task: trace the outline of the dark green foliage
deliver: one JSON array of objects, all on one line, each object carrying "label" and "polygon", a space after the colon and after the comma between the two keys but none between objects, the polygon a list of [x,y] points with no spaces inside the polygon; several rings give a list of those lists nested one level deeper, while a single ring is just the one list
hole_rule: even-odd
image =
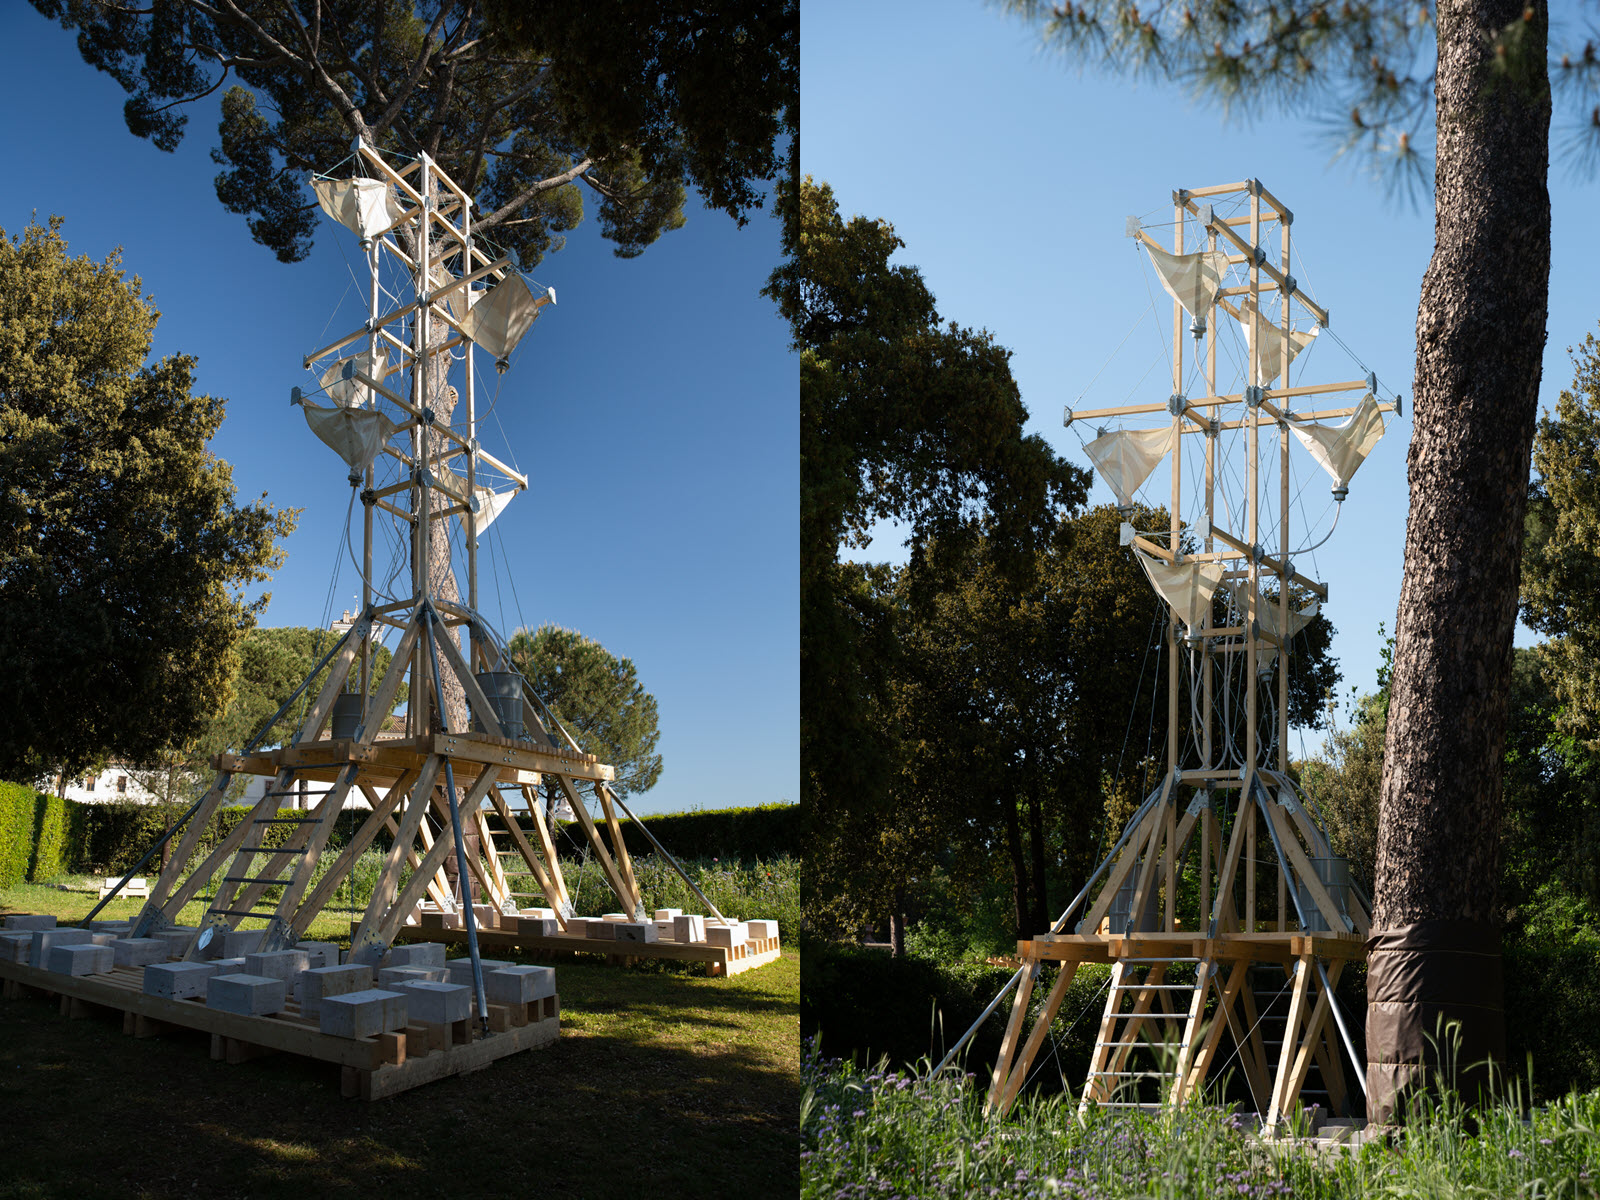
[{"label": "dark green foliage", "polygon": [[304,171],[331,170],[347,158],[354,136],[407,155],[428,152],[477,202],[473,228],[505,245],[530,269],[583,218],[580,182],[599,198],[602,231],[624,257],[639,253],[664,231],[682,226],[686,186],[698,187],[709,205],[740,219],[764,202],[763,182],[775,180],[798,148],[798,6],[795,0],[737,0],[708,11],[663,0],[543,6],[507,0],[464,6],[381,0],[296,6],[253,0],[218,7],[193,0],[166,0],[141,10],[109,9],[90,0],[33,0],[35,9],[77,31],[84,60],[112,76],[131,95],[123,113],[131,132],[171,151],[186,132],[182,106],[237,79],[223,97],[216,190],[224,206],[246,217],[253,237],[290,263],[308,255],[317,215],[302,185]]},{"label": "dark green foliage", "polygon": [[8,887],[24,881],[27,877],[32,855],[36,792],[32,788],[19,784],[0,782],[0,888]]},{"label": "dark green foliage", "polygon": [[70,853],[68,830],[68,801],[54,794],[40,793],[36,796],[33,829],[33,847],[28,876],[31,882],[48,882],[64,872]]},{"label": "dark green foliage", "polygon": [[58,219],[47,229],[33,224],[17,239],[0,236],[0,607],[0,661],[7,665],[7,685],[0,697],[0,777],[33,778],[62,771],[70,776],[105,755],[140,762],[200,734],[227,699],[238,644],[268,597],[245,604],[238,590],[265,579],[294,520],[262,503],[237,507],[229,468],[205,449],[224,417],[222,400],[191,394],[194,360],[180,355],[147,364],[157,315],[114,257],[102,264],[69,257]]},{"label": "dark green foliage", "polygon": [[[648,830],[676,858],[718,858],[733,863],[798,855],[802,813],[796,804],[774,804],[750,807],[654,815],[641,818]],[[619,821],[630,855],[645,856],[656,852],[632,820]],[[569,825],[568,832],[581,838],[581,831]]]}]

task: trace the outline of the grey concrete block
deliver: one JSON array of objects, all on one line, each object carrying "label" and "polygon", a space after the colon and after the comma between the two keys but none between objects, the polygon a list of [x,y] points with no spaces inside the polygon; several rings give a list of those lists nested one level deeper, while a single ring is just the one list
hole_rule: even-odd
[{"label": "grey concrete block", "polygon": [[748,932],[743,922],[729,924],[708,924],[705,931],[705,941],[710,945],[730,948],[743,945],[748,939]]},{"label": "grey concrete block", "polygon": [[32,932],[28,961],[29,966],[47,970],[48,953],[52,949],[58,946],[82,944],[92,944],[92,934],[89,930],[62,928],[53,928]]},{"label": "grey concrete block", "polygon": [[673,939],[679,943],[697,943],[705,941],[705,921],[703,916],[696,914],[688,914],[675,917],[673,921]]},{"label": "grey concrete block", "polygon": [[552,968],[528,965],[518,965],[499,969],[485,975],[485,992],[487,1001],[492,1004],[522,1004],[556,995],[555,973]]},{"label": "grey concrete block", "polygon": [[617,942],[652,943],[657,941],[659,936],[657,928],[653,923],[643,922],[614,923],[614,937]]},{"label": "grey concrete block", "polygon": [[516,920],[516,930],[519,935],[552,936],[558,936],[561,931],[559,923],[553,916],[547,917],[541,917],[519,916]]},{"label": "grey concrete block", "polygon": [[119,936],[127,936],[131,931],[133,922],[129,920],[97,920],[86,922],[85,927],[100,933],[107,933]]},{"label": "grey concrete block", "polygon": [[324,1034],[355,1039],[368,1037],[387,1031],[404,1029],[409,1019],[407,996],[402,992],[377,989],[370,989],[323,998],[319,1014],[319,1028]]},{"label": "grey concrete block", "polygon": [[683,915],[682,910],[677,908],[664,908],[654,910],[653,917],[654,921],[658,922],[666,922],[670,923],[676,917]]},{"label": "grey concrete block", "polygon": [[5,930],[9,932],[29,932],[56,929],[57,919],[54,915],[24,914],[13,914],[5,917]]},{"label": "grey concrete block", "polygon": [[246,973],[244,969],[246,961],[244,957],[236,957],[232,958],[210,960],[216,968],[216,974],[227,974]]},{"label": "grey concrete block", "polygon": [[92,944],[100,946],[110,946],[118,939],[116,934],[108,932],[90,930]]},{"label": "grey concrete block", "polygon": [[0,962],[26,964],[31,948],[32,936],[31,932],[20,931],[0,934]]},{"label": "grey concrete block", "polygon": [[519,909],[518,917],[542,919],[554,919],[556,915],[554,908],[541,907]]},{"label": "grey concrete block", "polygon": [[333,942],[299,941],[295,944],[294,949],[304,951],[308,958],[307,969],[339,965],[339,947]]},{"label": "grey concrete block", "polygon": [[746,922],[749,938],[754,939],[760,939],[775,938],[779,936],[779,923],[775,920],[763,920],[750,920]]},{"label": "grey concrete block", "polygon": [[371,968],[363,964],[350,964],[309,969],[298,976],[296,993],[302,1014],[308,1017],[318,1017],[321,1004],[327,998],[371,989],[373,976]]},{"label": "grey concrete block", "polygon": [[379,970],[377,984],[380,989],[392,988],[405,981],[424,981],[449,982],[449,971],[443,967],[411,966],[398,967],[384,967]]},{"label": "grey concrete block", "polygon": [[390,950],[384,962],[385,966],[394,967],[413,966],[417,967],[442,968],[446,967],[446,945],[437,941],[393,946]]},{"label": "grey concrete block", "polygon": [[163,929],[152,932],[149,936],[153,939],[160,940],[167,944],[169,957],[180,958],[186,954],[194,936],[194,931],[186,930]]},{"label": "grey concrete block", "polygon": [[182,999],[205,995],[207,981],[216,974],[216,967],[211,963],[179,962],[175,963],[158,963],[146,966],[144,970],[142,990],[145,994],[175,999]]},{"label": "grey concrete block", "polygon": [[243,1015],[269,1015],[282,1011],[286,1004],[287,992],[284,980],[240,973],[214,975],[206,982],[206,1007]]},{"label": "grey concrete block", "polygon": [[266,930],[225,931],[215,934],[202,952],[207,958],[216,959],[241,957],[258,951]]},{"label": "grey concrete block", "polygon": [[54,946],[50,949],[47,961],[47,969],[53,972],[73,976],[83,976],[109,973],[115,964],[112,947],[85,943],[79,944]]},{"label": "grey concrete block", "polygon": [[598,920],[590,919],[585,922],[585,936],[590,939],[599,940],[615,940],[615,931],[619,922],[603,919]]},{"label": "grey concrete block", "polygon": [[287,982],[309,967],[307,952],[299,949],[288,949],[276,951],[252,953],[244,956],[244,974],[282,979]]},{"label": "grey concrete block", "polygon": [[434,1024],[446,1024],[469,1018],[473,1007],[472,989],[466,985],[422,980],[410,980],[398,984],[395,988],[407,997],[409,1016],[412,1021]]},{"label": "grey concrete block", "polygon": [[[471,985],[473,981],[472,967],[470,958],[459,958],[446,961],[445,965],[450,974],[450,982]],[[513,965],[508,960],[480,959],[482,969],[486,974],[500,968]]]},{"label": "grey concrete block", "polygon": [[168,946],[163,940],[152,938],[125,938],[116,940],[112,947],[115,963],[119,966],[141,967],[165,962],[168,957]]}]

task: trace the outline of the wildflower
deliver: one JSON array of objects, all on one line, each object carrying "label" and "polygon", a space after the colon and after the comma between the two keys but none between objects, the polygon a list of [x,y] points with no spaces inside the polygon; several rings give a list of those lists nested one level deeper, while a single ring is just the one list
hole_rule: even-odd
[{"label": "wildflower", "polygon": [[1524,1153],[1518,1149],[1514,1148],[1509,1151],[1509,1157],[1514,1158],[1521,1158],[1525,1157]]}]

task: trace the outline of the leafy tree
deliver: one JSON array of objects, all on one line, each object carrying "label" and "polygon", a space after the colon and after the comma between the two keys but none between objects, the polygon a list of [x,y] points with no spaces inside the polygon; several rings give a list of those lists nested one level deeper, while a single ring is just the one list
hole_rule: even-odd
[{"label": "leafy tree", "polygon": [[31,224],[19,238],[0,237],[0,612],[0,661],[7,663],[7,685],[0,700],[0,777],[28,779],[48,771],[73,774],[108,755],[137,762],[199,735],[228,700],[240,642],[269,598],[245,603],[240,589],[264,579],[282,557],[275,541],[291,532],[296,516],[263,503],[236,506],[230,468],[205,449],[225,415],[222,399],[191,394],[194,359],[180,355],[147,364],[157,314],[113,254],[104,264],[69,257],[59,218],[47,228]]},{"label": "leafy tree", "polygon": [[623,798],[653,788],[662,771],[662,757],[655,751],[659,738],[656,701],[638,682],[636,668],[630,659],[616,657],[597,642],[573,630],[545,624],[532,633],[520,629],[507,643],[514,664],[584,751],[617,768],[612,790]]},{"label": "leafy tree", "polygon": [[[1410,930],[1410,951],[1383,941],[1372,961],[1373,978],[1405,997],[1408,1035],[1369,1045],[1372,1112],[1383,1119],[1395,1108],[1396,1090],[1421,1068],[1398,1067],[1401,1041],[1420,1042],[1435,1013],[1400,958],[1426,960],[1459,946],[1498,955],[1496,911],[1503,749],[1507,725],[1521,535],[1545,329],[1550,261],[1548,14],[1546,4],[1509,0],[1422,5],[1392,0],[1335,6],[1323,0],[1226,0],[1142,10],[1128,0],[1092,0],[1064,6],[1014,0],[1007,7],[1041,23],[1048,39],[1120,67],[1153,69],[1185,80],[1228,103],[1265,101],[1349,113],[1348,141],[1387,156],[1402,178],[1423,179],[1426,133],[1433,128],[1436,241],[1419,306],[1405,570],[1397,619],[1392,718],[1388,723],[1374,916],[1381,940]],[[1466,1013],[1463,1062],[1500,1056],[1504,1041],[1496,971],[1484,970],[1458,990]],[[1556,68],[1567,78],[1592,82],[1600,64],[1590,50]]]}]

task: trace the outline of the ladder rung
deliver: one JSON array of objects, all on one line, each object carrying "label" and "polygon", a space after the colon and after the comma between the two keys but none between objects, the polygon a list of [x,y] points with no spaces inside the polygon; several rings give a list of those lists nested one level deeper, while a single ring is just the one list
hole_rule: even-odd
[{"label": "ladder rung", "polygon": [[[214,915],[256,917],[264,917],[266,914],[250,909],[236,910],[238,909],[230,909],[226,910],[208,910],[208,915]],[[269,902],[274,904],[277,902]]]},{"label": "ladder rung", "polygon": [[1177,1072],[1139,1071],[1093,1071],[1090,1076],[1099,1077],[1142,1078],[1169,1078],[1176,1077]]},{"label": "ladder rung", "polygon": [[266,879],[255,877],[225,876],[222,882],[274,885],[286,885],[293,882],[292,877],[288,879]]},{"label": "ladder rung", "polygon": [[1116,985],[1110,990],[1115,991],[1157,991],[1176,990],[1193,991],[1195,985],[1191,983],[1177,984],[1153,984],[1134,983]]},{"label": "ladder rung", "polygon": [[258,818],[252,822],[257,824],[302,823],[322,823],[322,817],[308,815],[300,817]]},{"label": "ladder rung", "polygon": [[1119,957],[1116,961],[1125,964],[1135,963],[1152,964],[1199,962],[1207,960],[1196,957],[1124,957]]},{"label": "ladder rung", "polygon": [[1137,1102],[1097,1102],[1099,1108],[1133,1108],[1150,1111],[1158,1111],[1163,1107],[1160,1103]]}]

